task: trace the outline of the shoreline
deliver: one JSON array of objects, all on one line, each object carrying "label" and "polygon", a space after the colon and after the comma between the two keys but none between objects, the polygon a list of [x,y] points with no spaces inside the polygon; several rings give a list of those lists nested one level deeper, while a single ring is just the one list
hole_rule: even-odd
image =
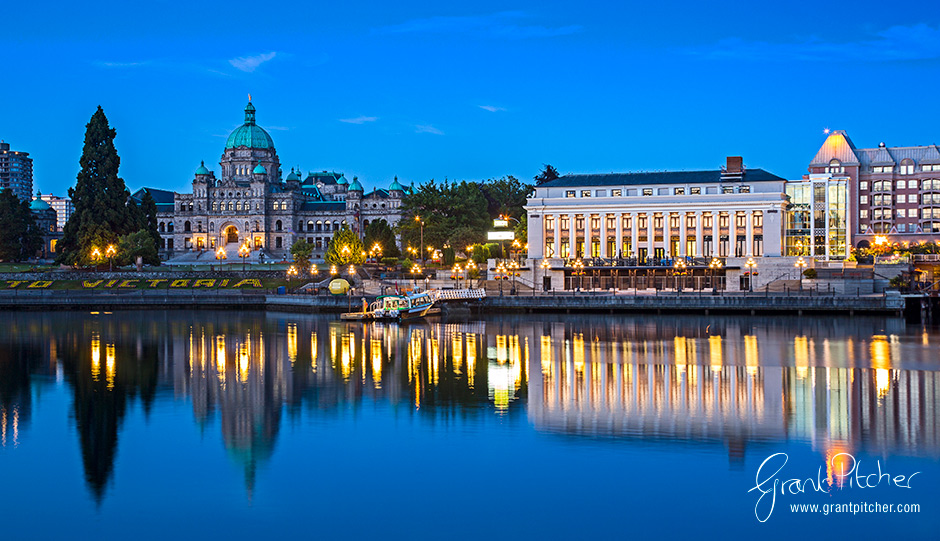
[{"label": "shoreline", "polygon": [[[637,294],[583,293],[578,295],[490,296],[476,302],[442,305],[444,313],[474,312],[531,313],[732,313],[752,315],[766,313],[870,314],[904,315],[908,304],[901,295],[876,295],[855,297],[819,295],[729,294]],[[98,290],[14,290],[0,292],[0,310],[8,311],[31,310],[113,310],[154,309],[250,309],[312,313],[339,313],[358,310],[364,298],[371,303],[375,296],[343,296],[300,294],[274,294],[257,290],[136,290],[120,291]]]}]

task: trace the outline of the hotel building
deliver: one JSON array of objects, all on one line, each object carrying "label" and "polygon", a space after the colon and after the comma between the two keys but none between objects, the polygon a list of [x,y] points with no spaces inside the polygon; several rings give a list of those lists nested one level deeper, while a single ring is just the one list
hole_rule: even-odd
[{"label": "hotel building", "polygon": [[32,201],[32,186],[33,181],[32,160],[28,153],[11,150],[9,144],[0,140],[0,190],[9,189],[22,201]]},{"label": "hotel building", "polygon": [[856,148],[844,130],[836,130],[829,135],[809,165],[809,173],[800,181],[790,181],[787,191],[795,207],[787,217],[787,255],[810,255],[820,258],[840,259],[846,256],[848,247],[864,248],[870,246],[877,236],[888,236],[892,242],[940,241],[940,151],[936,145],[903,147],[888,147],[883,143],[874,148]]},{"label": "hotel building", "polygon": [[783,214],[786,207],[785,180],[764,170],[744,168],[742,157],[728,157],[726,166],[716,170],[566,175],[537,186],[527,202],[529,257],[534,259],[551,258],[632,258],[641,264],[679,257],[701,258],[720,257],[775,257],[783,254]]}]

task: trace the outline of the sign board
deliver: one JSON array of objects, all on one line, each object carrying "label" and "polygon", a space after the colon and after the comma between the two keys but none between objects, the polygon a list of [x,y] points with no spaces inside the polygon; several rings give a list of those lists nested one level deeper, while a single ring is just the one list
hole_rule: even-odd
[{"label": "sign board", "polygon": [[514,240],[514,231],[492,231],[487,234],[488,240],[494,240],[498,241],[505,240]]},{"label": "sign board", "polygon": [[503,227],[508,227],[508,220],[498,219],[493,219],[494,227],[498,228]]}]

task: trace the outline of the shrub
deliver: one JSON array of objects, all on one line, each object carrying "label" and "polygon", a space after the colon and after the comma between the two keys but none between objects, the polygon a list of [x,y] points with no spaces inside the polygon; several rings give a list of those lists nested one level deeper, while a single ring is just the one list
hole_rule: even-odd
[{"label": "shrub", "polygon": [[811,269],[806,269],[803,273],[804,276],[808,279],[816,279],[817,277],[817,273],[816,269],[810,268]]}]

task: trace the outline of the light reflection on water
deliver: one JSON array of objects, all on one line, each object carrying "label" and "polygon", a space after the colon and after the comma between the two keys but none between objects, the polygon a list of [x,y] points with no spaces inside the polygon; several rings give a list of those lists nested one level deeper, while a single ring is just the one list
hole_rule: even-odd
[{"label": "light reflection on water", "polygon": [[82,456],[85,482],[95,500],[102,501],[115,480],[114,463],[128,404],[138,402],[156,416],[167,402],[187,402],[198,427],[210,427],[215,419],[228,455],[243,473],[247,493],[253,493],[260,470],[274,455],[285,416],[297,411],[334,412],[366,402],[409,413],[434,427],[438,422],[474,424],[474,419],[522,419],[538,433],[611,441],[721,444],[732,461],[742,461],[749,445],[771,442],[802,442],[822,459],[841,452],[861,452],[885,456],[940,457],[940,376],[937,351],[940,335],[890,319],[849,319],[697,317],[495,317],[485,321],[425,322],[407,326],[339,322],[330,317],[280,314],[199,312],[116,313],[111,315],[6,313],[0,331],[0,446],[29,453],[28,427],[36,389],[51,386],[57,374],[65,383],[55,387],[71,395],[73,419]]}]

